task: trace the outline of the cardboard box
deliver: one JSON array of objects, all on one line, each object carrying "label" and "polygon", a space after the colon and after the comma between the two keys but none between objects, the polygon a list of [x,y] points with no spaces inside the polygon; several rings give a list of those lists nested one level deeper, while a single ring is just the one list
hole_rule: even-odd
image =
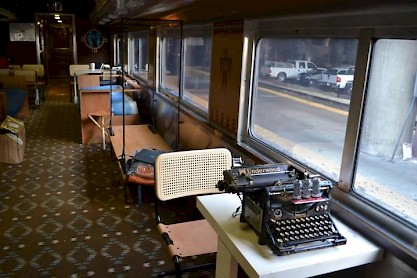
[{"label": "cardboard box", "polygon": [[0,128],[0,163],[15,164],[20,163],[23,161],[25,149],[25,127],[23,122],[14,118],[7,116],[5,120],[1,123]]}]

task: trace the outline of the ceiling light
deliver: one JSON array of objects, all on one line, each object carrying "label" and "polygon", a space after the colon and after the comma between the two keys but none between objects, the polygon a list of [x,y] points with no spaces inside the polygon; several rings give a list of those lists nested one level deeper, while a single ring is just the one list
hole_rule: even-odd
[{"label": "ceiling light", "polygon": [[108,13],[108,17],[111,19],[117,19],[119,15],[116,13],[110,13],[109,15]]}]

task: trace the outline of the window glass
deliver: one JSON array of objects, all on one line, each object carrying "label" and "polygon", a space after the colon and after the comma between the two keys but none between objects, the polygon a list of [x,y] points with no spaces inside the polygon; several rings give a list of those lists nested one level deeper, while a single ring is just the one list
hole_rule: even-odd
[{"label": "window glass", "polygon": [[149,79],[148,78],[148,38],[146,37],[134,37],[132,41],[133,41],[132,52],[132,62],[130,65],[130,73],[135,76],[145,80]]},{"label": "window glass", "polygon": [[371,200],[404,219],[417,226],[417,163],[416,102],[417,94],[415,86],[417,67],[417,42],[413,40],[382,39],[375,42],[373,50],[366,96],[366,100],[363,124],[361,130],[360,147],[354,184],[354,190],[361,195]]},{"label": "window glass", "polygon": [[115,39],[115,65],[118,66],[122,65],[122,53],[123,49],[122,40],[121,38],[116,36]]},{"label": "window glass", "polygon": [[176,95],[179,95],[179,85],[181,48],[181,42],[180,38],[176,37],[164,37],[162,41],[161,60],[161,87]]},{"label": "window glass", "polygon": [[210,81],[211,51],[211,37],[186,37],[184,41],[184,64],[183,97],[184,100],[191,103],[207,113],[208,110],[208,105]]},{"label": "window glass", "polygon": [[256,50],[256,61],[258,76],[254,85],[254,93],[250,123],[250,131],[252,136],[276,150],[337,181],[339,176],[350,101],[351,88],[348,84],[353,82],[353,75],[338,75],[336,69],[352,68],[355,63],[357,47],[357,39],[325,38],[263,38],[258,42]]}]

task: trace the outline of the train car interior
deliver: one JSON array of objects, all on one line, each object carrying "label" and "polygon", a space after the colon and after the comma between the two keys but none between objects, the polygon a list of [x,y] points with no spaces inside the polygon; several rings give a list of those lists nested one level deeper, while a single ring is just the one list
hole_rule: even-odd
[{"label": "train car interior", "polygon": [[[203,0],[1,0],[0,8],[0,277],[301,277],[417,277],[417,2],[412,0],[316,0],[271,1]],[[180,224],[188,223],[196,226],[183,229]]]}]

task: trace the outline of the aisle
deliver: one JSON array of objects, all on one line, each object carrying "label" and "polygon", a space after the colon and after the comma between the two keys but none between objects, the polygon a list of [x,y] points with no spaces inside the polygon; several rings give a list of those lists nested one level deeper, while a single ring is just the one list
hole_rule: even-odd
[{"label": "aisle", "polygon": [[19,165],[10,165],[0,164],[0,277],[151,277],[163,269],[170,268],[172,264],[164,265],[167,258],[161,237],[156,231],[156,225],[152,216],[154,209],[153,204],[148,202],[139,208],[124,204],[124,190],[120,183],[117,163],[113,161],[108,150],[104,152],[100,146],[82,146],[81,141],[79,114],[78,107],[69,101],[69,86],[66,84],[49,86],[46,95],[46,101],[37,109],[31,110],[31,116],[26,122],[26,149],[24,162]]}]

